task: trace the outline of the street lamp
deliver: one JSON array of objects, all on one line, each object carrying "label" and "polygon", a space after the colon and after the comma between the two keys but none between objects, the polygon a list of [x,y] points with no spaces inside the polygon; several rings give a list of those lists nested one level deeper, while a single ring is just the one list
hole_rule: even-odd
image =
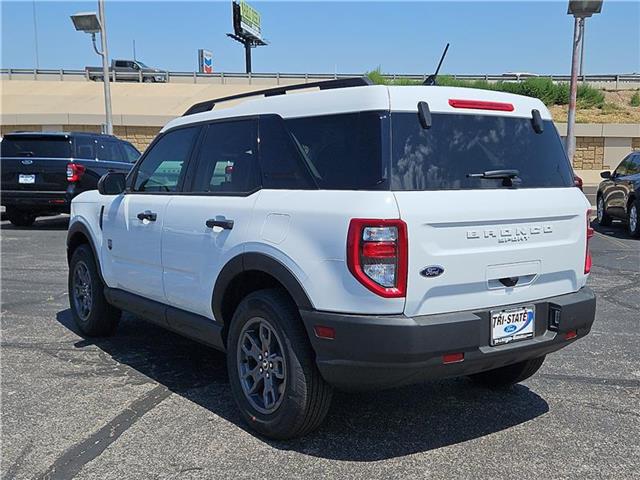
[{"label": "street lamp", "polygon": [[[593,15],[601,12],[603,0],[570,0],[567,13],[574,16],[574,27],[570,89],[567,125],[566,150],[570,161],[573,162],[576,147],[575,132],[575,122],[577,95],[577,80],[579,64],[581,61],[583,50],[584,31],[585,19]],[[578,55],[578,49],[580,49],[580,55]]]},{"label": "street lamp", "polygon": [[[93,12],[78,13],[70,16],[76,30],[91,34],[94,51],[102,58],[106,122],[106,133],[112,135],[113,131],[111,102],[110,85],[110,77],[108,59],[108,52],[106,32],[106,24],[104,8],[104,0],[98,0],[99,15]],[[96,33],[100,33],[101,41],[101,51],[97,48],[96,41]]]}]

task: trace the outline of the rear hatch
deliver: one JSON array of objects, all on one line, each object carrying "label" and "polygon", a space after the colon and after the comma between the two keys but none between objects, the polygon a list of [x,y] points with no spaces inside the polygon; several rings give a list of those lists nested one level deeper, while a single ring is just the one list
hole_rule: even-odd
[{"label": "rear hatch", "polygon": [[396,198],[401,218],[408,227],[409,258],[405,315],[420,315],[489,308],[503,305],[522,304],[578,290],[585,283],[586,217],[589,204],[579,189],[573,187],[573,174],[557,132],[550,119],[541,121],[543,131],[536,133],[531,118],[503,117],[495,115],[445,113],[433,114],[431,128],[422,128],[416,113],[392,113],[392,147],[391,186]]},{"label": "rear hatch", "polygon": [[25,134],[7,134],[0,144],[1,186],[3,191],[66,191],[68,184],[66,174],[66,167],[73,155],[73,147],[71,138],[67,135]]}]

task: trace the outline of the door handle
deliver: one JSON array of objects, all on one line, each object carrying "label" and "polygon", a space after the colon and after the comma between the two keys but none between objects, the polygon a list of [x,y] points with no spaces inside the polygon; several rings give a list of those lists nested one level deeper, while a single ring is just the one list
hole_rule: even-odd
[{"label": "door handle", "polygon": [[224,229],[230,230],[233,228],[234,224],[234,220],[226,219],[209,219],[205,222],[207,228],[220,227]]},{"label": "door handle", "polygon": [[499,281],[506,287],[513,287],[518,283],[519,279],[519,277],[515,276],[517,277],[510,277],[500,278]]},{"label": "door handle", "polygon": [[149,211],[151,210],[146,210],[143,212],[141,212],[137,214],[137,218],[142,221],[145,220],[152,221],[156,221],[158,215],[154,212]]}]

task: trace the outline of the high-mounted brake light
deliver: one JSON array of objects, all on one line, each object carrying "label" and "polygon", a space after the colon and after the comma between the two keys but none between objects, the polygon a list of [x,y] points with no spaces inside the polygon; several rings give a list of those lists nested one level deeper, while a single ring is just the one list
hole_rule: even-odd
[{"label": "high-mounted brake light", "polygon": [[589,246],[590,239],[594,236],[595,233],[593,228],[591,227],[590,222],[591,210],[587,210],[586,219],[586,249],[585,260],[584,273],[589,274],[592,266],[592,259],[590,251]]},{"label": "high-mounted brake light", "polygon": [[475,100],[455,99],[449,99],[449,105],[455,108],[474,109],[488,110],[503,111],[513,111],[514,109],[513,104],[509,103],[486,101]]},{"label": "high-mounted brake light", "polygon": [[82,165],[74,163],[68,163],[66,170],[67,182],[75,182],[79,181],[82,176],[85,172],[86,168]]},{"label": "high-mounted brake light", "polygon": [[406,223],[398,219],[389,220],[367,219],[352,219],[349,226],[347,242],[347,263],[349,269],[356,279],[371,291],[384,298],[397,298],[406,296],[408,254],[407,229]]}]

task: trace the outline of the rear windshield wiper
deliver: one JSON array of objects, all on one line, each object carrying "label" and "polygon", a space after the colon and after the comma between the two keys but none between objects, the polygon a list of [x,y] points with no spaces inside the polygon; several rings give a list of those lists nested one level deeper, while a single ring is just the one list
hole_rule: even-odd
[{"label": "rear windshield wiper", "polygon": [[469,178],[494,179],[503,179],[502,185],[506,187],[513,187],[513,180],[517,178],[519,179],[519,170],[515,169],[505,169],[501,170],[493,170],[487,171],[480,173],[470,173],[466,175]]},{"label": "rear windshield wiper", "polygon": [[506,169],[502,170],[493,170],[487,171],[480,173],[470,173],[466,175],[469,178],[497,179],[511,179],[519,177],[519,170],[513,169]]}]

